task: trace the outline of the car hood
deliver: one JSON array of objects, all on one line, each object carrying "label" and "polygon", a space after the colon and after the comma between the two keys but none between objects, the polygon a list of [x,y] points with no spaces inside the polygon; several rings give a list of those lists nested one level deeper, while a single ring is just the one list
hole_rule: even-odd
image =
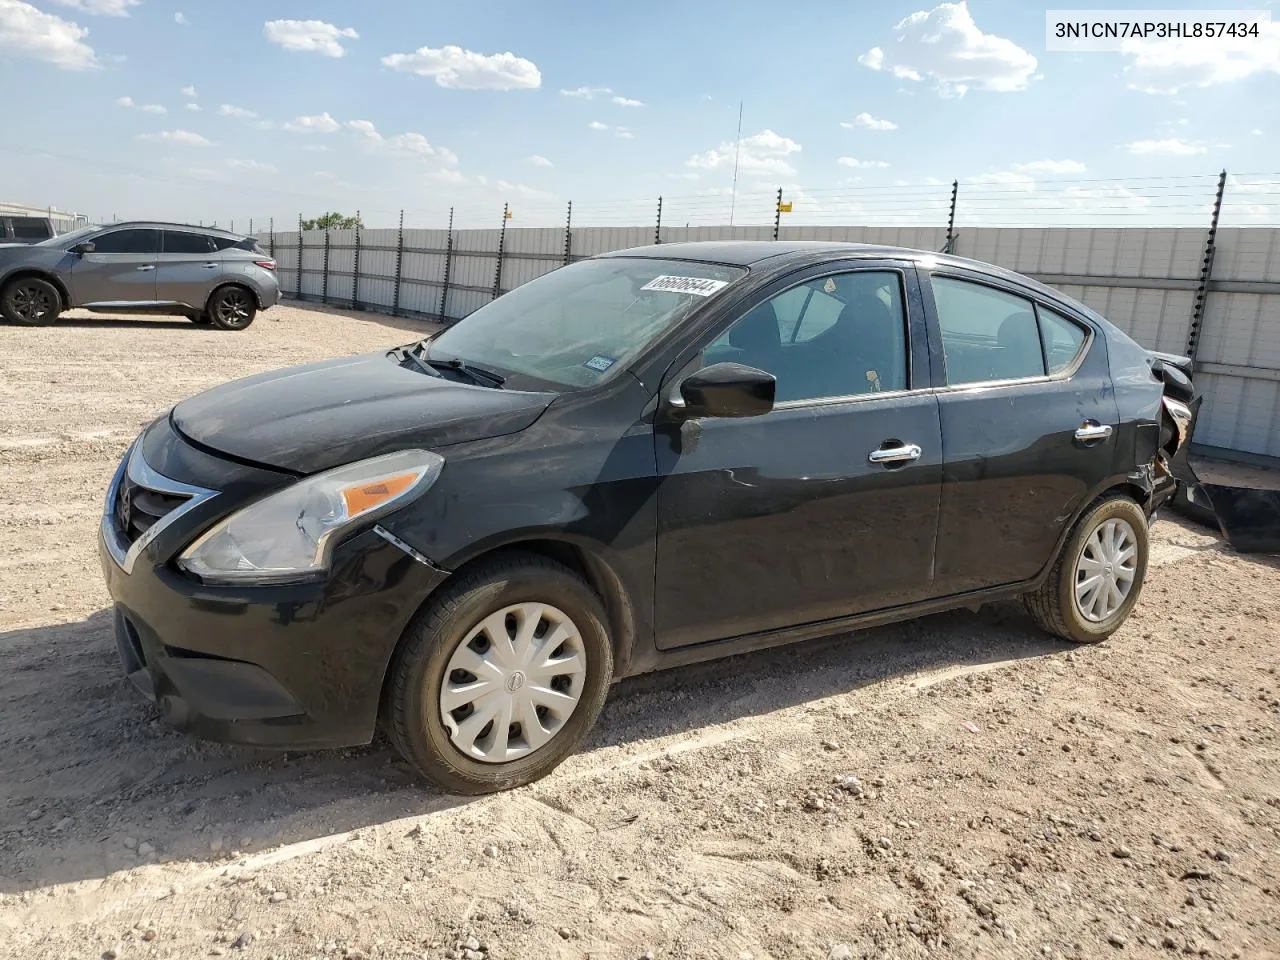
[{"label": "car hood", "polygon": [[288,368],[241,379],[207,391],[178,404],[171,413],[171,424],[187,439],[214,452],[256,464],[306,474],[405,448],[429,448],[516,433],[532,424],[557,395],[490,388],[448,380],[402,367],[382,352]]}]

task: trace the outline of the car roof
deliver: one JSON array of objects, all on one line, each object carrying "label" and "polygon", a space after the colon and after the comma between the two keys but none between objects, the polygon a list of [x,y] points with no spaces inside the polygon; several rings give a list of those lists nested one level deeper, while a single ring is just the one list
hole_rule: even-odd
[{"label": "car roof", "polygon": [[218,228],[171,222],[155,221],[140,221],[126,221],[100,225],[99,229],[137,228],[170,229],[177,229],[226,237],[230,238],[247,239],[245,235]]},{"label": "car roof", "polygon": [[933,251],[886,245],[850,242],[789,240],[744,240],[740,241],[686,241],[631,248],[600,254],[599,258],[614,257],[638,257],[698,261],[745,267],[763,265],[770,271],[784,271],[789,264],[804,265],[821,262],[825,255],[833,259],[888,259],[907,260],[934,268],[947,266],[965,269],[1018,284],[1053,299],[1076,304],[1071,298],[1031,277],[990,263]]}]

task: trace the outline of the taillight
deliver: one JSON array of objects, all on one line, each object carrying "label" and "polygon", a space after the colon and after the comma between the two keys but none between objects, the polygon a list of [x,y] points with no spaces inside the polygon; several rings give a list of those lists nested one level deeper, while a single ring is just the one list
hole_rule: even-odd
[{"label": "taillight", "polygon": [[254,261],[256,265],[264,269],[275,271],[277,267],[276,261],[271,259],[262,260]]}]

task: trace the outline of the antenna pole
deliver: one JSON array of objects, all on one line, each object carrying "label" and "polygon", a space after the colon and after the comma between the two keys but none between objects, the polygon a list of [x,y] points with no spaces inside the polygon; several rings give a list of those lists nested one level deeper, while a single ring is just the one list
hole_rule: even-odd
[{"label": "antenna pole", "polygon": [[740,152],[743,110],[743,100],[740,104],[735,145],[735,160],[731,199],[731,207],[729,221],[730,228],[734,222],[734,213],[736,205],[736,190],[738,182]]}]

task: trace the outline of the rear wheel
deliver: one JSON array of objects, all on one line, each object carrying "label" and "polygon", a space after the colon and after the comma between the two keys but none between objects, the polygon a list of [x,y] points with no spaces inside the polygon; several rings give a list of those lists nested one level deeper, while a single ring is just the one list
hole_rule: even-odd
[{"label": "rear wheel", "polygon": [[214,292],[207,304],[206,312],[214,326],[226,330],[243,330],[252,323],[257,311],[257,307],[253,294],[241,286],[229,285],[220,288]]},{"label": "rear wheel", "polygon": [[6,285],[0,296],[0,313],[12,322],[30,326],[46,325],[55,322],[61,308],[61,298],[57,288],[47,281],[38,277],[18,278]]},{"label": "rear wheel", "polygon": [[613,659],[600,600],[582,579],[562,565],[538,555],[514,554],[479,565],[444,587],[410,631],[392,664],[383,705],[385,726],[395,747],[426,777],[454,794],[478,794],[517,787],[547,775],[573,751],[599,715],[612,678]]},{"label": "rear wheel", "polygon": [[1085,513],[1067,540],[1046,582],[1024,598],[1031,614],[1041,629],[1077,643],[1094,643],[1106,639],[1124,623],[1140,595],[1148,562],[1148,529],[1146,516],[1133,499],[1114,493],[1101,499]]}]

